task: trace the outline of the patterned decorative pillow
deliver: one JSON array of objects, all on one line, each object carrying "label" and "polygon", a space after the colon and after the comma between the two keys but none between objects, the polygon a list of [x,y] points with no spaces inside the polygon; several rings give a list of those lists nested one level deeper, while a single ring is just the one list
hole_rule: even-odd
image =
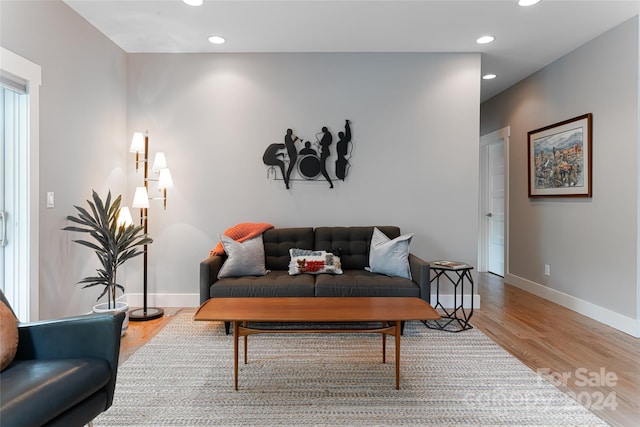
[{"label": "patterned decorative pillow", "polygon": [[289,265],[289,274],[294,275],[306,273],[311,274],[342,274],[340,258],[332,253],[324,251],[317,251],[294,248],[289,250],[291,258]]}]

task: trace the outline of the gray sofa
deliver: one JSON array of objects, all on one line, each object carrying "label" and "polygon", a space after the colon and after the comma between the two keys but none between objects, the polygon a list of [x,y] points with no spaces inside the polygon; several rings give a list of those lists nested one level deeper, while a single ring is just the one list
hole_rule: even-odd
[{"label": "gray sofa", "polygon": [[[373,297],[417,297],[429,302],[430,292],[430,278],[429,264],[413,254],[409,254],[411,279],[392,277],[364,270],[369,264],[369,252],[374,226],[365,227],[324,227],[274,228],[262,234],[265,253],[265,268],[271,272],[263,276],[229,277],[218,279],[218,274],[226,256],[211,256],[200,263],[200,302],[203,303],[210,298],[241,297],[354,297],[362,296]],[[309,274],[289,275],[288,270],[290,258],[289,250],[293,248],[341,252],[340,256],[343,273],[339,275],[323,274],[313,275]],[[401,235],[399,227],[393,226],[377,226],[388,238],[393,239]]]}]

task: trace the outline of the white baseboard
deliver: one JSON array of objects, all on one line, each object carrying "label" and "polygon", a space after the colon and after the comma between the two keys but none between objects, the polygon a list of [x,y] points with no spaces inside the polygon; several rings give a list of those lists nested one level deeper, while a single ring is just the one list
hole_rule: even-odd
[{"label": "white baseboard", "polygon": [[[199,294],[195,293],[189,294],[169,294],[160,293],[156,294],[147,294],[147,305],[151,307],[198,307],[200,304],[200,299]],[[143,293],[127,293],[126,296],[127,301],[131,307],[139,307],[143,306]]]},{"label": "white baseboard", "polygon": [[640,338],[640,320],[631,318],[589,302],[547,287],[512,274],[506,274],[504,280],[505,282],[567,308],[607,325],[619,330],[636,338]]},{"label": "white baseboard", "polygon": [[[148,294],[147,299],[147,305],[151,307],[197,307],[201,304],[199,294],[166,294],[160,293],[158,294]],[[127,293],[124,297],[131,307],[139,307],[143,305],[143,293]],[[454,300],[453,295],[441,294],[440,299],[441,304],[446,308],[452,308],[454,304]],[[471,300],[470,295],[464,295],[463,304],[464,308],[471,308]],[[473,297],[473,305],[474,309],[480,308],[480,295],[475,294]],[[435,304],[436,298],[435,293],[431,297],[432,304]]]}]

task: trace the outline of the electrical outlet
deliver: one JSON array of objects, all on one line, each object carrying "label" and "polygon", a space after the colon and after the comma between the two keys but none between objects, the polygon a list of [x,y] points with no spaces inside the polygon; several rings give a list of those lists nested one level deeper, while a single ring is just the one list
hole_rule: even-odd
[{"label": "electrical outlet", "polygon": [[545,264],[544,268],[544,272],[545,276],[549,277],[550,275],[550,265],[546,264]]}]

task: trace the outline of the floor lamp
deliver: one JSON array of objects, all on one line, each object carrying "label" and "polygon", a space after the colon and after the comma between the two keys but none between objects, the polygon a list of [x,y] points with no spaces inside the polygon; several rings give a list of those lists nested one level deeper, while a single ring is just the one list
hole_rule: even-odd
[{"label": "floor lamp", "polygon": [[[167,165],[166,158],[163,152],[156,153],[152,167],[152,172],[158,175],[158,179],[153,179],[149,178],[149,139],[148,132],[135,132],[132,139],[130,151],[136,154],[136,173],[141,162],[144,168],[144,186],[136,188],[132,207],[140,209],[140,215],[141,225],[143,226],[145,235],[148,233],[148,218],[149,200],[163,200],[164,209],[166,210],[166,194],[167,188],[172,186],[173,182]],[[154,307],[148,307],[147,301],[148,291],[148,277],[147,273],[148,261],[148,250],[147,245],[144,245],[143,262],[143,307],[131,310],[128,317],[132,321],[144,321],[156,319],[162,317],[164,313],[163,309]],[[157,182],[158,190],[162,197],[149,198],[149,181]]]}]

